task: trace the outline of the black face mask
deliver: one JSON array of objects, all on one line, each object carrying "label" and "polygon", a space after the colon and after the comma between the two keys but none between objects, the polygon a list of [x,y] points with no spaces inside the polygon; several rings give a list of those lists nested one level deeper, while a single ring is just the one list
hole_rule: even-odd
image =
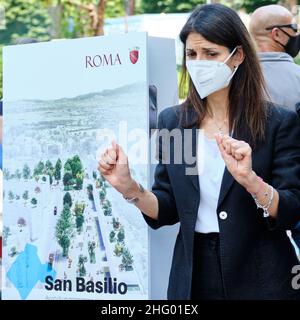
[{"label": "black face mask", "polygon": [[286,45],[284,45],[277,41],[281,46],[283,46],[286,52],[287,53],[294,58],[296,57],[300,50],[300,34],[293,36],[289,35],[288,33],[281,29],[279,30],[283,31],[289,38],[289,40]]}]

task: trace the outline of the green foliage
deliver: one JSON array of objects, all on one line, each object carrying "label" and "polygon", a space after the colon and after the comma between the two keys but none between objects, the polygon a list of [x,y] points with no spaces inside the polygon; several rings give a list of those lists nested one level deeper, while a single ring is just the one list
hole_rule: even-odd
[{"label": "green foliage", "polygon": [[29,194],[27,190],[23,193],[22,197],[26,202],[29,198]]},{"label": "green foliage", "polygon": [[107,0],[106,3],[105,16],[106,18],[110,18],[124,16],[125,14],[124,0]]},{"label": "green foliage", "polygon": [[119,218],[115,219],[117,218],[113,218],[112,221],[113,227],[115,231],[119,229],[120,225],[120,223],[118,219]]},{"label": "green foliage", "polygon": [[72,206],[72,198],[69,192],[66,192],[66,193],[63,198],[63,203],[64,207],[66,205],[68,205],[70,209]]},{"label": "green foliage", "polygon": [[5,226],[3,228],[3,246],[6,246],[7,244],[7,240],[10,235],[11,235],[9,227]]},{"label": "green foliage", "polygon": [[10,190],[8,196],[9,200],[13,200],[14,198],[14,193],[11,191]]},{"label": "green foliage", "polygon": [[90,263],[92,264],[96,263],[95,249],[96,245],[95,241],[89,241],[88,244],[88,250],[90,258]]},{"label": "green foliage", "polygon": [[130,252],[128,248],[127,248],[123,251],[122,260],[122,264],[125,268],[126,271],[128,271],[132,270],[132,266],[133,262],[134,262],[133,257]]},{"label": "green foliage", "polygon": [[103,211],[105,216],[112,216],[112,209],[110,208],[105,208]]},{"label": "green foliage", "polygon": [[84,214],[85,205],[84,203],[80,203],[76,202],[75,205],[74,211],[75,213],[75,217],[76,227],[79,234],[82,230],[84,221],[84,217],[83,212]]},{"label": "green foliage", "polygon": [[163,0],[165,1],[159,0],[153,1],[143,0],[142,3],[142,10],[146,13],[172,13],[189,12],[194,9],[197,5],[202,4],[207,2],[203,0],[188,0],[184,1],[180,0]]},{"label": "green foliage", "polygon": [[262,6],[273,4],[277,4],[279,2],[276,0],[262,0],[258,1],[254,0],[245,0],[243,1],[239,1],[241,2],[240,7],[246,8],[244,9],[249,13],[254,11],[258,8]]},{"label": "green foliage", "polygon": [[34,169],[34,176],[42,175],[44,173],[45,167],[44,163],[41,160]]},{"label": "green foliage", "polygon": [[11,43],[18,39],[23,38],[34,38],[40,40],[40,41],[49,40],[49,34],[48,30],[50,23],[50,19],[47,10],[42,1],[30,0],[1,0],[0,5],[4,6],[5,10],[6,29],[0,32],[0,43],[7,44]]},{"label": "green foliage", "polygon": [[87,187],[87,191],[89,200],[93,201],[94,200],[93,193],[93,187],[90,183]]},{"label": "green foliage", "polygon": [[101,189],[99,192],[99,197],[102,203],[105,199],[106,195],[106,190],[105,189]]},{"label": "green foliage", "polygon": [[116,234],[114,230],[112,230],[109,235],[109,239],[111,243],[116,241],[116,237],[115,239]]},{"label": "green foliage", "polygon": [[38,205],[37,204],[37,199],[36,198],[32,198],[31,200],[31,204],[34,206]]},{"label": "green foliage", "polygon": [[87,257],[82,255],[80,255],[78,260],[78,264],[79,272],[80,277],[82,277],[86,275],[85,263],[87,262]]},{"label": "green foliage", "polygon": [[72,174],[69,172],[67,172],[64,174],[63,181],[64,186],[70,186],[72,182],[73,178]]},{"label": "green foliage", "polygon": [[111,203],[109,200],[105,200],[102,205],[103,212],[105,216],[112,216],[112,212]]},{"label": "green foliage", "polygon": [[6,168],[4,168],[3,171],[3,176],[5,180],[9,180],[10,178],[10,173],[8,169]]},{"label": "green foliage", "polygon": [[83,214],[85,207],[85,203],[81,202],[83,203],[79,203],[77,202],[75,203],[75,207],[74,209],[75,215],[82,214]]},{"label": "green foliage", "polygon": [[102,207],[103,209],[107,208],[111,208],[111,206],[112,206],[110,201],[108,199],[104,201]]},{"label": "green foliage", "polygon": [[10,250],[9,256],[12,257],[13,257],[17,254],[18,254],[17,250],[15,246],[13,246]]},{"label": "green foliage", "polygon": [[124,246],[118,243],[116,243],[114,251],[114,254],[118,257],[120,257],[122,255],[124,248]]},{"label": "green foliage", "polygon": [[49,160],[47,160],[45,164],[46,173],[49,174],[51,174],[52,176],[54,169],[52,162]]},{"label": "green foliage", "polygon": [[[142,0],[142,4],[141,8],[144,13],[172,13],[189,12],[193,10],[197,5],[206,3],[206,0],[188,0],[184,1],[178,0],[158,0],[154,1]],[[235,9],[245,8],[248,13],[253,11],[259,7],[271,4],[275,4],[278,3],[278,0],[262,0],[258,1],[254,0],[222,0],[217,2],[219,2]]]},{"label": "green foliage", "polygon": [[119,232],[118,231],[117,239],[118,237],[118,242],[122,243],[123,242],[124,242],[125,237],[125,233],[124,228],[121,228]]},{"label": "green foliage", "polygon": [[78,216],[77,214],[75,220],[76,224],[77,232],[80,233],[82,232],[84,220],[84,216],[82,214],[78,214]]},{"label": "green foliage", "polygon": [[75,182],[76,184],[76,190],[80,190],[82,189],[83,181],[83,173],[78,173],[76,176]]},{"label": "green foliage", "polygon": [[23,168],[22,174],[23,172],[23,177],[25,180],[29,179],[31,171],[30,170],[29,166],[26,164],[25,164]]},{"label": "green foliage", "polygon": [[49,175],[49,184],[52,185],[53,181],[53,177],[50,173]]},{"label": "green foliage", "polygon": [[21,179],[22,175],[19,169],[18,168],[15,172],[14,177],[19,180]]},{"label": "green foliage", "polygon": [[62,247],[63,251],[63,256],[66,257],[68,256],[68,252],[71,241],[72,236],[73,238],[74,232],[74,225],[72,219],[72,215],[70,209],[68,205],[66,205],[63,210],[56,225],[55,234],[57,240],[60,246]]},{"label": "green foliage", "polygon": [[[64,171],[65,173],[63,179],[64,186],[75,186],[76,191],[77,190],[81,190],[82,189],[83,181],[83,167],[80,159],[78,155],[75,155],[74,157],[67,160],[64,166]],[[56,167],[57,177],[59,174],[59,165],[57,169]]]},{"label": "green foliage", "polygon": [[54,174],[55,180],[59,181],[60,179],[61,181],[61,175],[62,163],[60,159],[58,159],[55,165]]}]

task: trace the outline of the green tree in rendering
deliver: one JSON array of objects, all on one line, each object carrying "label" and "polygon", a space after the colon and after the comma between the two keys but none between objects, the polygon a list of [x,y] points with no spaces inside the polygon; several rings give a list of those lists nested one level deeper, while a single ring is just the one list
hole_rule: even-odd
[{"label": "green tree in rendering", "polygon": [[3,228],[3,246],[6,246],[7,244],[8,237],[11,235],[9,227],[5,226]]},{"label": "green tree in rendering", "polygon": [[36,198],[32,198],[31,200],[31,204],[34,206],[38,205],[37,204],[37,199]]},{"label": "green tree in rendering", "polygon": [[82,190],[83,180],[83,173],[77,173],[76,177],[75,181],[76,179],[76,184],[75,189],[78,190]]},{"label": "green tree in rendering", "polygon": [[112,209],[110,208],[106,208],[103,210],[104,216],[112,216]]},{"label": "green tree in rendering", "polygon": [[109,235],[109,239],[111,243],[116,241],[116,236],[115,238],[116,234],[114,230],[112,230]]},{"label": "green tree in rendering", "polygon": [[21,179],[22,175],[19,169],[18,168],[15,172],[14,177],[19,180]]},{"label": "green tree in rendering", "polygon": [[102,205],[103,212],[105,216],[111,216],[112,214],[111,202],[109,200],[105,200]]},{"label": "green tree in rendering", "polygon": [[11,202],[14,198],[14,193],[11,191],[10,192],[9,190],[8,197]]},{"label": "green tree in rendering", "polygon": [[114,251],[114,254],[118,257],[120,257],[122,255],[124,248],[124,246],[118,243],[116,243]]},{"label": "green tree in rendering", "polygon": [[83,167],[80,159],[78,155],[75,155],[74,157],[67,160],[64,166],[64,170],[66,174],[66,172],[71,172],[73,178],[76,178],[77,174],[81,174],[83,171]]},{"label": "green tree in rendering", "polygon": [[127,248],[123,251],[122,258],[122,264],[124,267],[126,271],[130,271],[134,269],[133,268],[132,265],[134,261],[133,258],[133,257],[130,252],[128,248]]},{"label": "green tree in rendering", "polygon": [[105,200],[106,194],[106,190],[102,188],[101,188],[99,192],[99,196],[101,203],[102,205],[104,200]]},{"label": "green tree in rendering", "polygon": [[53,173],[54,169],[52,162],[49,160],[47,160],[45,164],[46,173],[48,174],[48,175]]},{"label": "green tree in rendering", "polygon": [[27,190],[25,191],[24,192],[22,196],[23,200],[26,202],[29,198],[29,194]]},{"label": "green tree in rendering", "polygon": [[45,169],[45,166],[43,162],[41,161],[39,161],[39,162],[34,169],[34,176],[38,176],[43,174]]},{"label": "green tree in rendering", "polygon": [[52,174],[49,174],[49,184],[52,185],[53,183],[53,178]]},{"label": "green tree in rendering", "polygon": [[70,209],[72,206],[72,198],[69,192],[66,192],[66,193],[63,198],[63,203],[64,207],[66,205],[68,205]]},{"label": "green tree in rendering", "polygon": [[94,200],[93,193],[93,187],[90,183],[87,187],[87,191],[89,200],[93,201]]},{"label": "green tree in rendering", "polygon": [[10,178],[10,173],[8,169],[6,168],[4,168],[3,172],[3,176],[5,180],[9,180]]},{"label": "green tree in rendering", "polygon": [[55,179],[57,182],[61,180],[61,175],[62,163],[60,159],[58,159],[55,165],[54,174]]},{"label": "green tree in rendering", "polygon": [[119,218],[115,218],[115,216],[112,220],[113,227],[116,232],[120,227],[120,223],[118,219]]},{"label": "green tree in rendering", "polygon": [[64,166],[64,172],[68,172],[72,173],[71,160],[69,160],[71,159],[67,160]]},{"label": "green tree in rendering", "polygon": [[90,263],[92,264],[96,263],[96,259],[95,252],[96,245],[95,241],[89,241],[88,244],[88,250],[90,258]]},{"label": "green tree in rendering", "polygon": [[76,201],[74,210],[75,214],[75,219],[77,231],[79,233],[81,233],[83,228],[84,219],[84,215],[83,215],[85,207],[85,204],[83,203],[77,203]]},{"label": "green tree in rendering", "polygon": [[123,243],[125,238],[125,233],[124,228],[120,228],[119,233],[118,231],[117,238],[119,243]]},{"label": "green tree in rendering", "polygon": [[26,180],[28,180],[30,176],[31,172],[29,167],[26,163],[23,168],[22,175],[23,173],[23,178]]},{"label": "green tree in rendering", "polygon": [[72,174],[69,172],[67,172],[64,174],[63,181],[64,186],[70,186],[72,184],[73,178]]},{"label": "green tree in rendering", "polygon": [[78,261],[79,274],[82,278],[83,277],[86,275],[85,263],[87,262],[87,257],[82,255],[80,255]]},{"label": "green tree in rendering", "polygon": [[68,255],[69,248],[71,243],[71,238],[73,237],[74,233],[74,226],[71,211],[68,205],[65,205],[63,210],[57,222],[55,232],[56,238],[60,246],[62,247],[63,251],[63,257],[67,257]]},{"label": "green tree in rendering", "polygon": [[11,247],[9,255],[10,257],[14,257],[17,253],[18,254],[17,250],[15,246],[14,246],[12,247]]}]

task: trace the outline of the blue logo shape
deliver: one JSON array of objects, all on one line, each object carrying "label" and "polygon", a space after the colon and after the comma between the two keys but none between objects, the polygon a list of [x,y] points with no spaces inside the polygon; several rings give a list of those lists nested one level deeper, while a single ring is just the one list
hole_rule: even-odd
[{"label": "blue logo shape", "polygon": [[39,280],[44,284],[46,276],[51,275],[55,280],[56,272],[50,268],[49,270],[48,263],[42,265],[37,254],[37,247],[30,244],[26,244],[24,251],[20,253],[16,259],[7,273],[8,278],[16,288],[18,291],[22,300],[25,300],[28,296]]}]

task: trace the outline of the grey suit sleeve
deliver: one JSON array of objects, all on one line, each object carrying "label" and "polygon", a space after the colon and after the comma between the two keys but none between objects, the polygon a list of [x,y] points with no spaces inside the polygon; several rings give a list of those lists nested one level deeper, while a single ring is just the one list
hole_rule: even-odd
[{"label": "grey suit sleeve", "polygon": [[[178,222],[179,220],[177,209],[167,169],[167,164],[164,164],[162,160],[162,152],[163,154],[161,138],[155,143],[158,143],[158,163],[155,170],[154,181],[152,188],[153,194],[157,197],[158,201],[159,210],[158,215],[158,220],[153,219],[149,217],[143,213],[144,218],[148,225],[153,229],[157,229],[165,225],[172,225]],[[163,121],[164,112],[160,112],[158,119],[158,129],[160,130],[166,128]]]},{"label": "grey suit sleeve", "polygon": [[270,230],[278,229],[289,230],[294,228],[300,220],[300,121],[295,112],[288,112],[282,121],[276,136],[274,148],[273,162],[272,179],[271,184],[279,192],[279,202],[277,218],[268,217],[267,220]]}]

